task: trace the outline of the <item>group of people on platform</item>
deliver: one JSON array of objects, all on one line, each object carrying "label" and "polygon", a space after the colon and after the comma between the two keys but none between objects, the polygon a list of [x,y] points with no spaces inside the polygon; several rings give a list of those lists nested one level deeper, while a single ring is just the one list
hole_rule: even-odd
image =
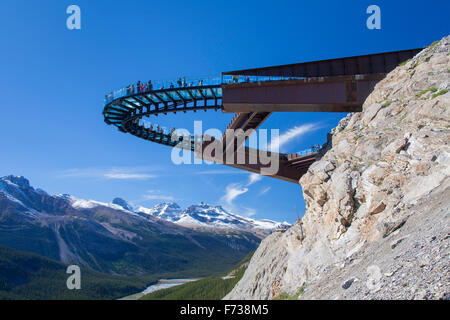
[{"label": "group of people on platform", "polygon": [[[119,91],[125,91],[125,95],[130,95],[140,93],[145,93],[154,90],[153,82],[150,80],[146,83],[139,81],[135,84],[130,85]],[[185,77],[179,78],[176,82],[178,88],[189,87],[194,87],[194,82],[192,81],[188,83]],[[106,95],[104,99],[108,102],[112,101],[115,97],[113,92]],[[203,86],[203,80],[199,80],[197,83],[197,86]],[[169,83],[169,88],[175,88],[175,84],[172,82]],[[158,89],[161,90],[165,89],[164,84]]]},{"label": "group of people on platform", "polygon": [[146,83],[139,81],[135,84],[137,85],[130,85],[125,88],[126,94],[127,95],[131,95],[131,94],[148,92],[153,90],[153,84],[151,80],[149,80],[148,83]]},{"label": "group of people on platform", "polygon": [[[120,95],[121,96],[127,95],[125,96],[131,95],[137,93],[141,93],[148,92],[153,90],[153,84],[151,80],[149,80],[148,83],[144,83],[140,81],[139,81],[135,84],[130,85],[120,90],[119,89]],[[106,95],[105,98],[106,102],[110,102],[111,101],[115,98],[114,96],[114,92],[111,93]],[[125,94],[123,92],[124,90]]]},{"label": "group of people on platform", "polygon": [[312,147],[308,150],[305,150],[307,154],[308,153],[312,153],[319,152],[319,151],[321,148],[321,146],[317,144],[317,145],[310,146]]},{"label": "group of people on platform", "polygon": [[[240,76],[238,75],[232,75],[232,82],[234,83],[238,83],[239,81]],[[251,81],[250,80],[248,76],[245,76],[244,81],[245,82],[247,83]]]},{"label": "group of people on platform", "polygon": [[312,146],[311,149],[313,152],[318,152],[321,148],[319,144]]}]

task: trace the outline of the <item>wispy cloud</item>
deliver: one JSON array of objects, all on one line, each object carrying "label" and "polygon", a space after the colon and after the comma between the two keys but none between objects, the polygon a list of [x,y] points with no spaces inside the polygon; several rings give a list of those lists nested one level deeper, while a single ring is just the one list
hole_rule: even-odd
[{"label": "wispy cloud", "polygon": [[260,191],[258,195],[261,196],[265,194],[271,190],[271,187],[268,187],[264,188]]},{"label": "wispy cloud", "polygon": [[259,174],[253,173],[252,172],[249,176],[249,180],[248,181],[247,186],[249,186],[261,180],[263,176]]},{"label": "wispy cloud", "polygon": [[250,217],[255,215],[256,214],[256,210],[255,209],[246,207],[247,208],[243,208],[243,210],[240,214],[246,217]]},{"label": "wispy cloud", "polygon": [[250,188],[247,188],[262,179],[262,175],[253,173],[248,176],[248,182],[234,183],[228,184],[225,190],[225,194],[221,198],[220,200],[225,208],[226,209],[241,215],[248,217],[252,216],[256,214],[256,210],[252,208],[238,206],[240,207],[235,206],[234,201],[240,196],[248,192]]},{"label": "wispy cloud", "polygon": [[300,137],[305,134],[309,132],[314,131],[320,128],[322,126],[318,123],[312,123],[308,124],[305,124],[300,126],[296,126],[288,130],[282,134],[276,139],[272,140],[270,144],[270,150],[278,150],[283,146],[295,139]]},{"label": "wispy cloud", "polygon": [[93,167],[89,168],[75,168],[66,170],[59,174],[60,177],[66,178],[70,177],[75,178],[91,178],[104,179],[127,180],[144,180],[153,178],[157,177],[157,176],[148,172],[150,168],[144,167]]},{"label": "wispy cloud", "polygon": [[157,190],[147,190],[147,191],[142,197],[142,201],[153,200],[173,201],[177,200],[176,199],[175,197],[169,194],[163,194],[161,191]]},{"label": "wispy cloud", "polygon": [[226,188],[225,194],[221,199],[221,201],[224,201],[227,205],[231,206],[233,205],[233,201],[239,196],[247,192],[248,192],[248,188],[242,187],[242,185],[235,183],[231,184],[229,184]]},{"label": "wispy cloud", "polygon": [[106,173],[105,172],[104,177],[111,179],[148,179],[156,177],[157,176],[146,174],[136,174],[118,173]]},{"label": "wispy cloud", "polygon": [[152,194],[148,194],[143,196],[144,200],[157,200],[172,201],[177,200],[172,196],[164,195]]}]

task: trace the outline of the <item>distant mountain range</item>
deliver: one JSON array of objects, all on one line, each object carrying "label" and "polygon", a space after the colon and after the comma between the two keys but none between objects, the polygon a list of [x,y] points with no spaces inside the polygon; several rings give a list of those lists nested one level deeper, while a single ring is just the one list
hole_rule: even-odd
[{"label": "distant mountain range", "polygon": [[78,199],[70,195],[59,195],[53,196],[40,189],[33,188],[25,177],[7,176],[0,179],[0,244],[19,250],[36,253],[62,262],[87,266],[98,271],[117,274],[146,274],[162,272],[182,272],[187,275],[207,275],[225,270],[235,264],[249,252],[255,249],[263,236],[275,228],[286,226],[273,221],[245,218],[228,212],[219,206],[211,206],[204,204],[194,205],[182,210],[176,203],[163,203],[150,208],[139,207],[135,209],[124,200],[117,197],[110,203]]},{"label": "distant mountain range", "polygon": [[127,202],[119,198],[115,198],[111,204],[120,205],[123,209],[138,213],[145,214],[171,222],[189,228],[208,228],[229,229],[250,231],[262,233],[269,232],[279,228],[286,228],[290,226],[286,221],[282,223],[270,220],[258,220],[240,216],[229,212],[220,206],[213,206],[203,203],[192,205],[182,210],[179,205],[173,202],[158,204],[151,208],[138,207],[135,211]]}]

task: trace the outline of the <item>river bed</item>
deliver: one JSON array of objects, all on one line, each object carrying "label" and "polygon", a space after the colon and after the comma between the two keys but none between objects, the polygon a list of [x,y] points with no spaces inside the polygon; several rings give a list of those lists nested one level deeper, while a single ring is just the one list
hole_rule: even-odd
[{"label": "river bed", "polygon": [[199,278],[195,278],[197,279],[161,279],[155,284],[148,286],[144,291],[122,298],[118,300],[137,300],[139,299],[143,296],[152,292],[184,284],[188,282],[199,280]]}]

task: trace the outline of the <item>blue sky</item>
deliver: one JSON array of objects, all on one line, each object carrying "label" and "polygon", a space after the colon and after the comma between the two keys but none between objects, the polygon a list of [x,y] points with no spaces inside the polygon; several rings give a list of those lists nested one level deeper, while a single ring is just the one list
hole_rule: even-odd
[{"label": "blue sky", "polygon": [[[212,204],[223,204],[237,213],[292,222],[296,219],[295,207],[304,212],[300,186],[266,177],[251,182],[249,173],[217,165],[176,166],[170,162],[171,148],[146,142],[121,133],[104,123],[101,112],[104,94],[137,81],[220,75],[222,71],[342,57],[426,46],[449,33],[448,13],[450,8],[448,1],[241,1],[91,1],[81,0],[35,1],[3,0],[0,4],[0,28],[1,38],[0,63],[1,113],[0,140],[0,175],[23,175],[30,179],[32,184],[53,194],[68,193],[77,197],[109,202],[113,197],[120,196],[136,205],[150,206],[171,199],[184,207],[202,201]],[[306,134],[298,134],[284,145],[280,151],[293,152],[325,141],[326,135],[345,114],[278,113],[270,117],[262,128],[279,128],[281,134],[307,123],[318,129]],[[201,120],[211,128],[224,129],[233,115],[209,112],[181,117],[168,117],[160,122],[192,129],[194,120]],[[373,3],[381,7],[382,30],[367,30],[366,25],[366,8]],[[70,31],[66,27],[66,8],[73,3],[81,7],[82,29]]]}]

